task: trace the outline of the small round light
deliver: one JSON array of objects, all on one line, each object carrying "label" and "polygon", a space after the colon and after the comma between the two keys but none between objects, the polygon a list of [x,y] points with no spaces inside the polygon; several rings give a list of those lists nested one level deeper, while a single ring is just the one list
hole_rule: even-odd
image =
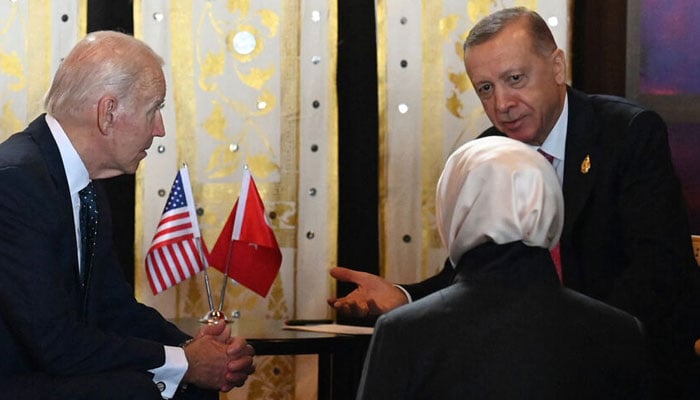
[{"label": "small round light", "polygon": [[246,55],[252,53],[255,49],[256,45],[256,41],[255,36],[251,33],[247,31],[242,31],[235,34],[233,38],[233,47],[236,52],[242,55]]},{"label": "small round light", "polygon": [[402,114],[408,113],[409,106],[403,103],[398,105],[398,111]]}]

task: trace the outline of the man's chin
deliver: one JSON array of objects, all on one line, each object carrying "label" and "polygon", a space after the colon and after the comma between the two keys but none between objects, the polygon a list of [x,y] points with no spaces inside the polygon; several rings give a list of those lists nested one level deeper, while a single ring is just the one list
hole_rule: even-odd
[{"label": "man's chin", "polygon": [[123,171],[126,174],[134,174],[137,170],[140,165],[141,161],[144,158],[139,158],[141,159],[136,160],[131,164],[125,167]]},{"label": "man's chin", "polygon": [[528,132],[520,130],[504,130],[503,132],[510,138],[529,144],[536,144],[534,139],[534,135]]}]

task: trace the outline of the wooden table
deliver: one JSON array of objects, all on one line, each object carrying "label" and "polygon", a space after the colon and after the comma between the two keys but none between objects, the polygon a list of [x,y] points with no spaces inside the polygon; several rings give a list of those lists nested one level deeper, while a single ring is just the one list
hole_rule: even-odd
[{"label": "wooden table", "polygon": [[[318,354],[318,400],[332,399],[337,400],[354,399],[360,379],[364,358],[371,335],[347,335],[323,333],[284,329],[284,322],[279,320],[253,319],[240,318],[235,320],[230,325],[233,336],[242,336],[254,347],[256,355],[291,355]],[[194,335],[201,326],[197,318],[178,318],[170,320],[186,333]]]}]

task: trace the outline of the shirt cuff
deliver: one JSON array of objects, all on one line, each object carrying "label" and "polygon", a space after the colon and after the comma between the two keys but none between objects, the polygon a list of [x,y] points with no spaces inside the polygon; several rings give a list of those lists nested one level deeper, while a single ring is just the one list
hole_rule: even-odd
[{"label": "shirt cuff", "polygon": [[410,303],[412,302],[412,298],[411,296],[406,289],[399,285],[395,284],[392,286],[394,286],[402,291],[406,297],[408,301],[408,303]]},{"label": "shirt cuff", "polygon": [[180,347],[164,346],[165,354],[165,362],[163,366],[148,371],[154,374],[153,379],[161,393],[161,397],[165,399],[170,399],[174,397],[178,387],[184,376],[188,367],[188,363],[185,354],[184,349]]}]

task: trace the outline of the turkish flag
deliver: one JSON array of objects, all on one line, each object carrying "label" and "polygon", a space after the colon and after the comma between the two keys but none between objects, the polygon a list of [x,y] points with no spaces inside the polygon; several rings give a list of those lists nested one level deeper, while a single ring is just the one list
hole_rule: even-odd
[{"label": "turkish flag", "polygon": [[266,297],[280,268],[282,259],[281,252],[273,231],[266,219],[264,206],[249,170],[245,168],[240,195],[235,204],[210,254],[210,265],[224,273],[228,270],[228,276],[260,295]]}]

